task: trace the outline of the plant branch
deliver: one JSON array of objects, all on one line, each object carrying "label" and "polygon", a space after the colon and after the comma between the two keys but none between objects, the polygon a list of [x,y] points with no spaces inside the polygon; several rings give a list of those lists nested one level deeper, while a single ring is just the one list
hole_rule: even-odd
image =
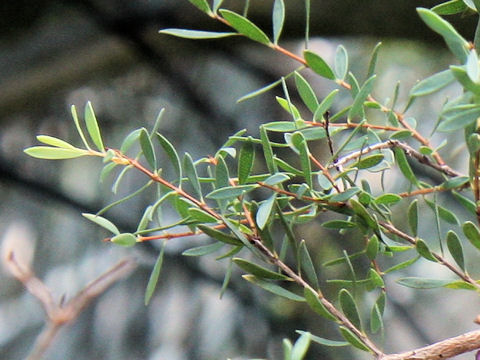
[{"label": "plant branch", "polygon": [[377,360],[441,360],[449,358],[475,350],[480,348],[480,330],[477,330],[438,342],[428,346],[398,354],[381,355],[377,357]]},{"label": "plant branch", "polygon": [[[473,286],[480,292],[480,285],[472,278],[468,274],[457,268],[452,264],[446,260],[443,256],[435,252],[431,251],[431,253],[438,262],[440,264],[446,267],[460,278],[466,282]],[[379,221],[379,225],[383,227],[386,231],[399,237],[405,240],[416,247],[417,239],[403,232],[396,228],[393,224],[381,221]]]}]

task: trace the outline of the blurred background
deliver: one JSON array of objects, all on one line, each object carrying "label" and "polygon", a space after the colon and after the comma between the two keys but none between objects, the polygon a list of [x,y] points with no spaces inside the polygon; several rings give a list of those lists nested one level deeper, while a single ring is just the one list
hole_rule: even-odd
[{"label": "blurred background", "polygon": [[[134,257],[140,266],[127,278],[120,281],[92,303],[74,323],[63,328],[47,352],[46,359],[138,359],[199,360],[214,359],[281,358],[281,339],[296,339],[295,329],[311,330],[317,336],[340,340],[338,332],[320,318],[313,317],[305,306],[278,299],[245,283],[235,268],[231,284],[221,300],[219,295],[227,263],[210,257],[195,259],[180,256],[184,249],[209,242],[205,237],[172,240],[167,246],[165,262],[158,288],[148,308],[143,303],[145,288],[160,245],[152,243],[125,249],[100,241],[108,234],[81,216],[82,212],[93,213],[112,201],[139,188],[146,180],[138,173],[126,177],[116,195],[111,193],[111,179],[99,184],[100,162],[92,158],[63,161],[36,160],[25,156],[22,149],[35,144],[35,135],[48,134],[79,144],[70,114],[70,104],[75,104],[81,114],[87,100],[93,103],[106,143],[117,148],[125,136],[138,127],[152,128],[160,109],[166,108],[159,131],[174,144],[182,155],[186,150],[196,158],[211,154],[235,131],[246,128],[251,135],[258,136],[258,125],[264,122],[289,119],[276,103],[273,95],[281,95],[281,88],[240,104],[236,99],[275,80],[298,67],[293,61],[240,37],[214,41],[191,41],[158,34],[159,29],[174,27],[207,30],[226,30],[184,0],[38,0],[1,1],[0,11],[0,233],[18,243],[18,251],[33,252],[33,270],[52,290],[56,300],[71,298],[87,284],[126,256]],[[440,1],[403,0],[399,2],[381,1],[328,0],[312,1],[311,48],[332,64],[337,45],[343,43],[350,55],[350,71],[363,80],[371,52],[378,41],[383,41],[377,70],[380,75],[374,93],[379,100],[392,96],[396,81],[401,80],[400,103],[404,103],[409,90],[416,81],[443,69],[454,61],[437,35],[422,24],[415,13],[415,6],[431,7]],[[387,336],[376,339],[390,352],[403,351],[473,329],[478,298],[468,292],[410,291],[393,283],[386,283],[392,299],[387,303]],[[45,323],[41,304],[4,270],[0,272],[0,359],[25,359]],[[317,252],[314,257],[316,265],[341,255],[340,247],[352,240],[351,250],[355,250],[354,239],[339,236],[312,223],[299,233]],[[280,44],[300,55],[304,45],[304,0],[287,0],[286,28]],[[105,214],[125,231],[133,231],[152,195],[147,192]],[[410,111],[427,135],[446,93],[419,103]],[[250,0],[249,17],[270,35],[272,1]],[[351,359],[350,348],[328,349],[312,344],[308,359]],[[455,145],[456,133],[442,154],[457,170],[465,172],[467,165]],[[452,20],[468,40],[474,36],[475,18],[456,17]],[[320,100],[332,90],[332,83],[321,81],[305,70]],[[441,269],[421,263],[399,275],[421,270],[426,277],[447,276]],[[344,267],[333,267],[320,274],[321,279],[346,276]],[[391,190],[405,188],[402,178],[394,173],[387,181]],[[434,216],[425,212],[421,225],[425,234],[432,230]],[[243,0],[225,1],[225,7],[242,12]],[[447,197],[441,200],[461,216],[467,216]],[[349,99],[345,93],[338,98],[338,108]],[[401,223],[406,207],[398,206],[398,218]],[[435,183],[440,180],[427,172],[424,177]],[[300,104],[292,83],[293,103]],[[439,145],[442,139],[434,137],[433,142]]]}]

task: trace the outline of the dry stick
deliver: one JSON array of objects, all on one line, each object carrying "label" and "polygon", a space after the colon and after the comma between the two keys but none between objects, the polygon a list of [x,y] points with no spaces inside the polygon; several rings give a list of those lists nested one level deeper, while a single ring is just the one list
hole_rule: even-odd
[{"label": "dry stick", "polygon": [[422,348],[398,354],[381,355],[377,357],[377,360],[442,360],[466,353],[480,348],[480,330],[477,330],[444,340]]},{"label": "dry stick", "polygon": [[[455,274],[463,280],[473,286],[478,290],[480,290],[480,285],[472,278],[466,273],[457,268],[449,262],[442,256],[432,251],[431,253],[438,262],[446,267]],[[395,227],[391,223],[379,221],[379,225],[383,227],[386,231],[399,237],[409,242],[410,244],[415,245],[417,244],[417,239],[401,231]]]},{"label": "dry stick", "polygon": [[339,194],[341,192],[340,188],[336,185],[335,181],[331,175],[328,171],[328,169],[324,166],[323,166],[310,152],[309,157],[313,163],[314,162],[316,166],[320,168],[320,169],[324,175],[336,190]]},{"label": "dry stick", "polygon": [[65,304],[55,304],[50,290],[41,280],[37,278],[32,270],[17,262],[12,251],[7,258],[8,266],[15,270],[11,272],[25,287],[30,293],[40,301],[46,313],[48,319],[44,328],[37,338],[34,347],[26,360],[39,360],[51,344],[55,336],[62,326],[75,320],[86,306],[96,297],[121,278],[130,272],[137,266],[133,259],[128,259],[123,260],[89,284],[72,299]]}]

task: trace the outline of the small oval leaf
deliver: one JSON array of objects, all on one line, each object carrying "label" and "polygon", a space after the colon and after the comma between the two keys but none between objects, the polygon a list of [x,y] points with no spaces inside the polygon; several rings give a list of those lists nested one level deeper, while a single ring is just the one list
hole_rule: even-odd
[{"label": "small oval leaf", "polygon": [[266,34],[248,19],[234,12],[224,9],[219,10],[219,11],[225,20],[229,22],[230,26],[239,32],[252,40],[259,42],[266,45],[270,45],[270,40]]},{"label": "small oval leaf", "polygon": [[335,80],[335,75],[330,67],[325,61],[325,60],[315,53],[308,50],[304,50],[304,56],[305,60],[310,68],[319,75],[328,79]]}]

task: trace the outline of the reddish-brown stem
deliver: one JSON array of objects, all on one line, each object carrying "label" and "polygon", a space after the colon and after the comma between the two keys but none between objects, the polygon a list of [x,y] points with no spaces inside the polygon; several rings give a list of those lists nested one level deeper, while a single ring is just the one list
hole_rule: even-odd
[{"label": "reddish-brown stem", "polygon": [[309,157],[314,164],[318,167],[329,181],[336,190],[337,192],[341,192],[337,185],[336,185],[335,181],[331,175],[328,171],[328,169],[324,166],[311,154],[309,154]]},{"label": "reddish-brown stem", "polygon": [[115,154],[120,161],[124,160],[127,164],[133,166],[138,170],[145,174],[149,177],[154,181],[159,183],[171,189],[181,196],[190,201],[217,219],[221,219],[220,215],[219,215],[207,205],[184,191],[180,188],[167,181],[157,174],[152,172],[147,169],[136,160],[128,157],[119,151],[114,149]]},{"label": "reddish-brown stem", "polygon": [[476,207],[476,211],[477,221],[480,225],[480,205],[479,207],[480,201],[480,167],[479,169],[480,163],[480,151],[475,152],[474,163],[474,170],[473,185],[473,189]]}]

